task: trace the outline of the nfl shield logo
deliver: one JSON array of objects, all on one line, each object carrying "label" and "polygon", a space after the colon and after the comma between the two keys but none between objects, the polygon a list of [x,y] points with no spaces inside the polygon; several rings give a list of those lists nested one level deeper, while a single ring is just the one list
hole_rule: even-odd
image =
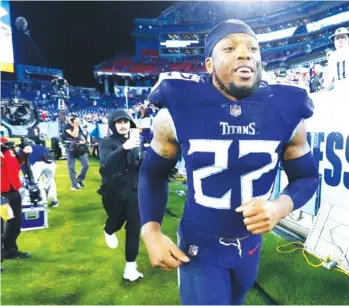
[{"label": "nfl shield logo", "polygon": [[231,105],[230,108],[230,114],[235,117],[237,117],[241,115],[241,106],[237,105]]},{"label": "nfl shield logo", "polygon": [[198,252],[199,247],[195,245],[190,245],[189,251],[189,255],[194,256],[195,256],[199,253]]}]

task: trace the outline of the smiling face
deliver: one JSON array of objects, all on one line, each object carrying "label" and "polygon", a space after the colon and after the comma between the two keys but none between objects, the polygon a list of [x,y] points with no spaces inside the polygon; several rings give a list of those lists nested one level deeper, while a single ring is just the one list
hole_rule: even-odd
[{"label": "smiling face", "polygon": [[213,85],[225,95],[231,98],[239,100],[251,95],[253,93],[254,89],[258,87],[262,76],[262,67],[261,56],[258,42],[253,36],[242,33],[236,33],[228,36],[219,41],[212,51],[212,56],[206,59],[205,63],[207,71],[212,77]]}]

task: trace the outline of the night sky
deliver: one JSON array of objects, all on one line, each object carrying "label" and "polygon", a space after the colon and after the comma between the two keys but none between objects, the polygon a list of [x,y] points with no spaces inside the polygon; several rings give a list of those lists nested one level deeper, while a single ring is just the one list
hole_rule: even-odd
[{"label": "night sky", "polygon": [[40,51],[47,67],[63,69],[65,77],[70,85],[81,86],[97,86],[93,74],[93,65],[109,58],[117,52],[135,53],[134,43],[131,33],[135,28],[134,18],[156,18],[160,13],[175,2],[159,1],[155,2],[141,1],[137,2],[133,1],[124,2],[120,1],[94,2],[73,2],[69,1],[55,2],[25,2],[10,1],[14,46],[15,64],[44,65],[30,39],[24,33],[17,30],[15,26],[15,19],[21,15],[27,19],[32,38]]}]

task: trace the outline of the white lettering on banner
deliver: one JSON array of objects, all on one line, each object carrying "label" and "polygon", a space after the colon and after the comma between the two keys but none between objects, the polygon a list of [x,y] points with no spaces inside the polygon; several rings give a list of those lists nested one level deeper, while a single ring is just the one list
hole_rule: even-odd
[{"label": "white lettering on banner", "polygon": [[332,187],[343,186],[349,191],[349,172],[345,171],[349,162],[349,136],[345,137],[342,133],[334,131],[330,133],[320,132],[314,132],[312,133],[308,132],[308,141],[311,147],[316,165],[317,166],[325,184]]},{"label": "white lettering on banner", "polygon": [[313,218],[306,213],[306,209],[302,208],[299,212],[299,217],[297,221],[292,220],[292,215],[288,216],[283,222],[288,222],[293,225],[287,224],[292,228],[300,225],[304,228],[309,229],[305,243],[305,250],[324,260],[329,258],[338,264],[336,265],[345,271],[349,272],[349,254],[348,252],[349,240],[348,230],[349,222],[349,128],[347,106],[347,99],[348,88],[343,91],[337,88],[335,91],[329,92],[318,93],[311,96],[314,102],[315,108],[315,112],[314,117],[306,121],[308,133],[308,140],[311,145],[315,161],[319,169],[321,183],[317,198],[315,202],[316,209],[315,213],[317,217]]},{"label": "white lettering on banner", "polygon": [[[299,210],[315,216],[322,203],[329,202],[335,205],[344,205],[341,203],[347,203],[349,208],[349,128],[346,96],[342,91],[338,91],[319,92],[310,95],[314,103],[314,115],[305,121],[307,132],[307,138],[314,157],[315,163],[319,171],[320,181],[320,186],[318,191],[318,195],[313,197],[310,201]],[[312,219],[308,219],[304,215],[302,220],[296,221],[291,218],[287,217],[288,220],[308,229],[312,228]],[[283,172],[281,173],[280,192],[288,182]]]},{"label": "white lettering on banner", "polygon": [[306,126],[308,134],[308,139],[313,151],[315,161],[318,166],[320,175],[322,175],[322,187],[321,198],[332,198],[334,201],[337,197],[339,203],[344,198],[349,198],[349,128],[346,96],[340,91],[330,91],[312,94],[311,97],[314,100],[315,112],[312,118],[306,120]]}]

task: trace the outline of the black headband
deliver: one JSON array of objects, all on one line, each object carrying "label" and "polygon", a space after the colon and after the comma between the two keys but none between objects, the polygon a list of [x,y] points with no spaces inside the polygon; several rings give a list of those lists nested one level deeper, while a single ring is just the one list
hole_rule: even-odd
[{"label": "black headband", "polygon": [[256,35],[252,29],[248,25],[242,21],[237,19],[229,19],[222,22],[215,26],[209,33],[206,39],[205,46],[205,58],[212,56],[212,51],[215,46],[220,40],[229,35],[237,33],[243,33],[248,34],[252,36],[257,39]]}]

